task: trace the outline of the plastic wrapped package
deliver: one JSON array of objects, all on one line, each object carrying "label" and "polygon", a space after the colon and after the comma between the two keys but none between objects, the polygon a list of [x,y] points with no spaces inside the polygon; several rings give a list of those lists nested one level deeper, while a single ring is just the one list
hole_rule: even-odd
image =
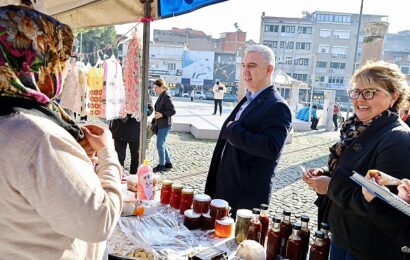
[{"label": "plastic wrapped package", "polygon": [[185,252],[193,247],[194,242],[194,238],[191,232],[184,226],[177,221],[175,217],[158,213],[153,215],[140,218],[129,217],[127,218],[120,218],[119,223],[121,229],[130,241],[131,241],[140,248],[144,248],[153,249],[162,253],[166,251]]}]

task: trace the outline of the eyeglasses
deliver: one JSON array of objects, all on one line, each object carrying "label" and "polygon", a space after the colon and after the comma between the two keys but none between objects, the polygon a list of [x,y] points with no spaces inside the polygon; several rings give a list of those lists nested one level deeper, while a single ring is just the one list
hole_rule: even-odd
[{"label": "eyeglasses", "polygon": [[354,100],[358,99],[361,94],[364,100],[369,100],[373,99],[374,96],[377,91],[381,91],[382,90],[374,89],[366,89],[359,91],[361,90],[356,89],[352,89],[347,92],[350,98]]}]

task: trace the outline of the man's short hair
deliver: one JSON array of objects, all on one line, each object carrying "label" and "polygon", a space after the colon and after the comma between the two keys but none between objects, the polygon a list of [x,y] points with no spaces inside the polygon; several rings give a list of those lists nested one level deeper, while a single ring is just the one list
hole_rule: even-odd
[{"label": "man's short hair", "polygon": [[263,60],[269,64],[275,65],[275,55],[272,49],[265,45],[252,45],[248,47],[247,47],[245,51],[245,55],[247,53],[252,53],[254,52],[262,54]]}]

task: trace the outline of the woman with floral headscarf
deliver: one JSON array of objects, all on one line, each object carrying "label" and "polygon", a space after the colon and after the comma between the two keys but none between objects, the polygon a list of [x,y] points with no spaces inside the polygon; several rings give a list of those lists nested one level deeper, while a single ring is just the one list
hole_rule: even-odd
[{"label": "woman with floral headscarf", "polygon": [[[370,204],[363,197],[361,187],[354,182],[350,178],[354,170],[363,175],[370,169],[376,169],[385,172],[398,179],[409,178],[410,160],[410,129],[400,120],[398,109],[408,94],[408,87],[405,76],[396,65],[379,61],[369,63],[358,70],[352,77],[352,88],[347,92],[354,106],[354,115],[346,120],[340,129],[340,140],[329,148],[330,153],[327,167],[309,169],[304,176],[305,182],[320,196],[315,204],[319,206],[319,221],[329,222],[332,236],[330,259],[381,259],[402,259],[401,248],[404,241],[392,240],[391,237],[397,237],[398,233],[393,233],[389,236],[382,231],[369,213]],[[391,191],[397,194],[397,187],[392,187]]]},{"label": "woman with floral headscarf", "polygon": [[[61,92],[65,77],[69,69],[67,61],[70,55],[73,39],[73,35],[70,28],[51,17],[36,11],[30,7],[9,5],[0,7],[0,166],[1,170],[0,181],[0,255],[2,259],[102,259],[105,248],[105,241],[112,232],[120,215],[121,206],[120,167],[109,131],[93,125],[80,128],[67,116],[54,100]],[[89,157],[98,162],[95,168]]]}]

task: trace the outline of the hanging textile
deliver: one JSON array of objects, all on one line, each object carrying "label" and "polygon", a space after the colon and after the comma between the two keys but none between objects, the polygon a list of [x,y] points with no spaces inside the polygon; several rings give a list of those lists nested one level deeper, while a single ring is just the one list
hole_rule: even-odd
[{"label": "hanging textile", "polygon": [[140,94],[142,85],[141,78],[142,49],[138,38],[135,33],[134,33],[129,43],[128,48],[127,54],[125,59],[124,72],[125,94],[125,112],[128,114],[133,114],[137,117],[141,116],[140,115]]},{"label": "hanging textile", "polygon": [[103,67],[91,67],[88,72],[88,83],[90,90],[90,110],[89,115],[94,116],[96,116],[104,118],[105,117],[103,113],[101,112],[105,109],[103,109],[103,101],[102,103],[103,95],[103,87],[104,75],[104,71]]},{"label": "hanging textile", "polygon": [[90,90],[88,84],[87,75],[90,68],[86,66],[83,62],[79,61],[77,61],[75,65],[78,72],[78,79],[81,89],[80,87],[81,95],[81,109],[80,116],[83,117],[90,113]]},{"label": "hanging textile", "polygon": [[120,64],[117,60],[113,54],[109,59],[105,60],[103,64],[104,72],[104,83],[103,96],[102,100],[104,104],[102,112],[107,120],[111,120],[116,118],[125,117],[125,111],[124,106],[125,100],[124,85],[122,72],[122,68]]},{"label": "hanging textile", "polygon": [[63,88],[60,99],[60,103],[61,107],[65,108],[77,113],[81,113],[81,105],[82,89],[79,82],[78,77],[78,69],[75,65],[75,59],[71,58],[70,63],[71,69],[68,73],[64,83]]}]

